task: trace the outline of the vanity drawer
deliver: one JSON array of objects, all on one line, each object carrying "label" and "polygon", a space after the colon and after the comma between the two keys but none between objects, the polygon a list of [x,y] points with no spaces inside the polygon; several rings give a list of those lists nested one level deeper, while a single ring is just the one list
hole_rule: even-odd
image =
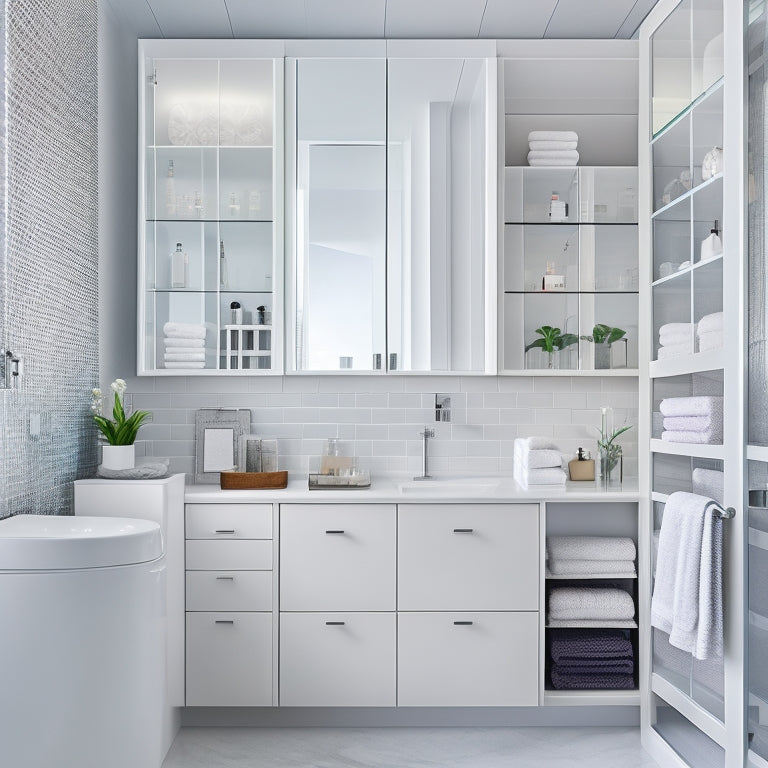
[{"label": "vanity drawer", "polygon": [[270,570],[272,566],[273,542],[269,540],[216,541],[206,540],[187,540],[186,545],[186,570]]},{"label": "vanity drawer", "polygon": [[219,504],[185,504],[185,527],[187,539],[268,539],[272,537],[272,504]]},{"label": "vanity drawer", "polygon": [[465,613],[398,613],[398,706],[537,706],[538,700],[538,612]]},{"label": "vanity drawer", "polygon": [[272,613],[247,613],[207,612],[186,614],[186,706],[272,706]]},{"label": "vanity drawer", "polygon": [[309,614],[280,614],[280,706],[396,706],[396,618],[394,613],[339,613]]},{"label": "vanity drawer", "polygon": [[272,611],[272,571],[187,571],[186,576],[186,611]]},{"label": "vanity drawer", "polygon": [[399,504],[398,520],[398,610],[539,610],[539,509],[537,504]]},{"label": "vanity drawer", "polygon": [[280,583],[281,611],[394,611],[396,602],[396,514],[394,505],[325,504],[280,506]]}]

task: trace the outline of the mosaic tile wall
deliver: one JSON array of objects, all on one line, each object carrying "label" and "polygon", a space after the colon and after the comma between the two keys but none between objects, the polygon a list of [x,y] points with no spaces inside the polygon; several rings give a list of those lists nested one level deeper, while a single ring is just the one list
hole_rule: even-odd
[{"label": "mosaic tile wall", "polygon": [[9,45],[5,53],[7,129],[6,161],[7,219],[5,230],[4,337],[11,348],[24,358],[25,373],[19,390],[0,392],[0,471],[0,516],[23,512],[56,513],[71,511],[73,479],[93,474],[96,462],[96,436],[88,415],[91,388],[98,382],[97,175],[97,0],[6,0],[3,11]]}]

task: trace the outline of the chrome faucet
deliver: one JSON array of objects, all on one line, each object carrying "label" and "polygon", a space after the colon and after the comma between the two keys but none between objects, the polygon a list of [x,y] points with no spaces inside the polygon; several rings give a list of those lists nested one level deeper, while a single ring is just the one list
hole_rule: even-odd
[{"label": "chrome faucet", "polygon": [[435,434],[434,430],[428,428],[425,424],[424,431],[419,434],[422,438],[422,476],[414,476],[414,480],[423,480],[432,479],[428,472],[428,438],[434,438]]}]

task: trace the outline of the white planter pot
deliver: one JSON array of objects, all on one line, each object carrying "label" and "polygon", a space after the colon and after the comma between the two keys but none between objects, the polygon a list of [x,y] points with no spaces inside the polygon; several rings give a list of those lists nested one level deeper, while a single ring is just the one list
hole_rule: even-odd
[{"label": "white planter pot", "polygon": [[135,467],[135,444],[129,445],[104,445],[102,451],[102,465],[105,469],[118,470],[131,469]]}]

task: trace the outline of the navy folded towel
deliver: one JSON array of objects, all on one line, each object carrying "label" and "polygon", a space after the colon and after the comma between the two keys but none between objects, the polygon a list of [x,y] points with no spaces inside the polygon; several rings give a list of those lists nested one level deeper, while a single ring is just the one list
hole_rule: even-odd
[{"label": "navy folded towel", "polygon": [[551,679],[553,687],[558,690],[583,689],[628,690],[635,688],[633,675],[629,674],[574,674],[569,672],[563,673],[559,671],[556,664],[551,671]]},{"label": "navy folded towel", "polygon": [[622,631],[606,629],[607,630],[575,631],[557,631],[553,630],[551,634],[550,653],[552,660],[556,663],[576,663],[586,659],[604,660],[609,659],[633,659],[633,647],[628,637]]}]

